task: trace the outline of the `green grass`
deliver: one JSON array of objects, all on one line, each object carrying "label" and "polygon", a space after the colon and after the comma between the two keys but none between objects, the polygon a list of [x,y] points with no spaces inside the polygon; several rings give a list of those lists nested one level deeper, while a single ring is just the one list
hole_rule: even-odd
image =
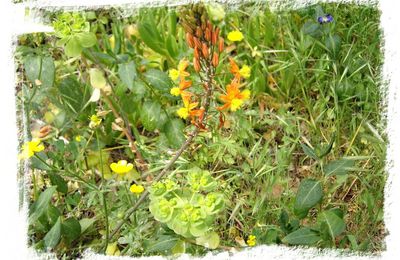
[{"label": "green grass", "polygon": [[[376,7],[345,4],[327,4],[291,11],[271,12],[263,3],[249,3],[225,10],[227,15],[219,25],[223,37],[236,26],[246,37],[229,54],[242,64],[251,65],[252,75],[246,82],[253,95],[242,110],[227,114],[225,125],[220,129],[213,122],[208,132],[200,134],[171,169],[167,177],[181,183],[189,168],[198,167],[210,171],[220,183],[220,190],[225,196],[225,207],[211,228],[219,235],[222,247],[236,247],[251,234],[257,235],[257,244],[287,244],[286,236],[300,227],[311,227],[326,235],[318,220],[323,212],[335,209],[344,221],[346,229],[333,238],[323,239],[310,245],[320,247],[347,248],[358,251],[375,252],[384,250],[383,191],[386,177],[385,168],[386,137],[383,133],[385,126],[381,113],[382,87],[380,71],[383,60],[380,48],[382,43],[379,21],[380,14]],[[166,72],[177,65],[180,58],[191,57],[192,53],[186,45],[180,25],[174,26],[174,15],[165,8],[150,8],[121,19],[115,16],[118,10],[98,11],[91,23],[92,30],[96,30],[98,44],[91,48],[92,53],[108,52],[94,61],[87,52],[78,59],[68,59],[60,47],[56,47],[56,36],[37,34],[21,36],[16,57],[20,70],[28,71],[24,59],[31,53],[51,56],[55,62],[55,81],[50,88],[29,87],[29,76],[21,72],[17,90],[20,105],[24,105],[33,131],[41,119],[54,128],[44,142],[47,150],[32,159],[31,170],[34,177],[29,191],[31,203],[37,201],[44,188],[64,181],[49,180],[49,173],[57,173],[68,185],[68,192],[57,192],[50,207],[38,222],[29,224],[30,245],[43,250],[45,237],[59,216],[64,220],[72,217],[78,220],[93,221],[87,230],[70,241],[64,235],[54,247],[56,254],[66,256],[79,255],[82,250],[88,247],[100,252],[104,249],[106,229],[113,230],[125,212],[138,199],[127,191],[130,183],[101,178],[107,173],[109,163],[123,159],[133,161],[135,156],[130,150],[126,138],[117,131],[112,130],[111,125],[115,118],[111,113],[104,117],[104,127],[95,134],[87,127],[89,116],[97,110],[110,110],[109,102],[102,101],[83,107],[90,95],[89,69],[100,63],[113,87],[117,98],[111,102],[129,121],[139,149],[148,163],[152,176],[156,176],[179,145],[171,141],[170,134],[162,125],[169,120],[177,118],[175,111],[181,102],[169,96],[168,92],[155,88],[141,71],[153,68]],[[111,241],[117,241],[121,254],[132,255],[170,254],[179,251],[179,243],[185,243],[187,253],[204,254],[207,249],[177,235],[163,224],[155,220],[148,210],[147,199]],[[161,55],[147,47],[138,34],[129,40],[123,34],[124,25],[142,23],[150,13],[153,17],[158,29],[165,37],[170,34],[177,38],[178,55]],[[322,200],[310,210],[304,219],[294,213],[296,197],[300,184],[307,179],[320,181],[323,191]],[[129,91],[121,83],[117,66],[106,61],[116,55],[119,64],[127,60],[135,62],[141,83]],[[348,157],[354,164],[341,175],[324,176],[329,162]],[[156,124],[153,128],[144,122],[142,109],[144,102],[157,103]],[[217,68],[217,83],[224,87],[231,78],[225,65]],[[316,23],[316,14],[322,10],[334,16],[334,23],[320,25]],[[63,79],[75,74],[79,91],[74,93],[72,81],[62,88]],[[113,49],[109,46],[108,38],[112,33],[121,46]],[[130,179],[146,185],[145,176],[140,178],[137,174]],[[73,138],[79,134],[85,138],[78,144]],[[69,145],[59,140],[60,135],[69,140]],[[51,20],[56,14],[45,13]],[[228,63],[226,55],[222,62]],[[217,117],[215,110],[211,115]]]}]

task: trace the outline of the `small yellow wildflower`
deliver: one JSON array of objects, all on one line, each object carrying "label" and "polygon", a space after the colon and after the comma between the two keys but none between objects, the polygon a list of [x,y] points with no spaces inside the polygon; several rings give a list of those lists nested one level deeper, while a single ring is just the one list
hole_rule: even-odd
[{"label": "small yellow wildflower", "polygon": [[133,168],[133,164],[131,163],[127,163],[127,161],[125,160],[121,160],[116,163],[114,162],[110,164],[110,167],[112,171],[118,174],[124,174],[132,170]]},{"label": "small yellow wildflower", "polygon": [[89,127],[92,128],[94,128],[100,125],[102,121],[102,119],[98,117],[98,116],[94,114],[94,115],[91,116],[90,119]]},{"label": "small yellow wildflower", "polygon": [[247,79],[248,78],[251,76],[251,68],[247,65],[243,65],[243,66],[239,71],[239,72],[242,77]]},{"label": "small yellow wildflower", "polygon": [[79,135],[78,134],[75,138],[75,141],[80,142],[82,141],[82,137]]},{"label": "small yellow wildflower", "polygon": [[175,69],[170,69],[169,72],[169,77],[174,81],[178,79],[179,75],[179,71]]},{"label": "small yellow wildflower", "polygon": [[144,187],[142,185],[138,185],[135,184],[131,185],[130,190],[132,193],[139,194],[143,192],[144,191]]},{"label": "small yellow wildflower", "polygon": [[238,41],[242,41],[244,38],[243,34],[238,30],[233,31],[229,32],[227,37],[229,38],[227,39],[233,42]]},{"label": "small yellow wildflower", "polygon": [[252,235],[250,235],[247,240],[246,243],[247,241],[247,245],[252,247],[256,245],[256,236]]},{"label": "small yellow wildflower", "polygon": [[171,95],[178,96],[181,94],[181,91],[179,87],[172,87],[170,91]]},{"label": "small yellow wildflower", "polygon": [[107,245],[106,251],[106,255],[111,256],[120,256],[120,251],[117,245],[118,242],[113,242],[115,243],[111,243]]},{"label": "small yellow wildflower", "polygon": [[238,107],[239,109],[242,104],[243,104],[243,100],[235,98],[233,99],[232,99],[230,107],[231,111],[237,111]]},{"label": "small yellow wildflower", "polygon": [[184,107],[180,108],[177,111],[178,116],[184,119],[186,119],[188,117],[189,113],[188,109]]},{"label": "small yellow wildflower", "polygon": [[35,138],[23,144],[22,149],[22,151],[18,156],[19,159],[27,159],[31,157],[36,153],[34,152],[39,152],[44,150],[44,146],[45,145],[41,144],[41,140],[37,138]]},{"label": "small yellow wildflower", "polygon": [[182,94],[182,98],[184,105],[184,107],[182,107],[179,109],[177,111],[178,116],[184,119],[186,119],[189,115],[193,115],[198,112],[196,111],[198,110],[193,110],[198,104],[198,102],[193,102],[193,104],[190,100],[191,98],[191,94],[187,92],[186,92]]}]

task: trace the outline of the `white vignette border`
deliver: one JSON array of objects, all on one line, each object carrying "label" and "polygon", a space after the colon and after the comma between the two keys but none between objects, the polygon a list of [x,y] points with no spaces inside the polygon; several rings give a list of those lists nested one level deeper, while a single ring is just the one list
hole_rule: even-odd
[{"label": "white vignette border", "polygon": [[[34,1],[21,4],[3,3],[1,7],[3,13],[0,17],[5,32],[1,44],[2,85],[0,94],[1,100],[1,121],[5,123],[1,133],[8,138],[3,138],[0,157],[3,162],[3,186],[1,190],[1,204],[4,209],[1,215],[2,233],[0,247],[0,255],[9,259],[16,259],[51,258],[51,255],[39,255],[32,249],[27,247],[26,233],[27,225],[25,216],[27,212],[26,207],[21,213],[18,209],[19,201],[17,177],[17,146],[18,148],[15,103],[15,67],[13,58],[14,44],[17,35],[27,33],[50,30],[50,28],[41,26],[31,20],[27,20],[24,16],[25,7],[51,9],[58,10],[63,9],[70,10],[104,8],[115,6],[136,7],[151,4],[156,6],[165,5],[176,5],[193,1],[160,0],[156,1],[132,0],[76,0]],[[385,189],[384,213],[385,227],[389,234],[385,238],[386,251],[378,255],[359,255],[347,251],[327,249],[321,250],[314,248],[302,248],[278,246],[260,246],[231,254],[227,252],[215,254],[210,253],[202,259],[250,259],[264,257],[286,259],[307,259],[311,258],[322,259],[344,258],[359,259],[379,258],[390,259],[400,255],[400,220],[400,200],[395,198],[400,198],[400,130],[396,128],[396,119],[400,118],[400,99],[400,20],[397,16],[400,12],[397,1],[386,0],[380,1],[333,1],[299,0],[295,1],[275,0],[268,3],[281,8],[297,8],[321,2],[344,2],[362,4],[376,4],[381,12],[380,26],[383,31],[383,46],[381,46],[385,58],[382,70],[382,85],[387,85],[387,89],[384,89],[383,111],[386,122],[386,131],[389,141],[387,149],[386,169],[388,174]],[[85,254],[85,259],[132,259],[129,257],[109,257],[92,253],[90,251]],[[162,257],[155,256],[153,257],[140,257],[140,259],[166,259]],[[183,255],[178,259],[192,259],[196,258],[188,255]],[[248,1],[235,1],[227,1],[231,3],[247,2]]]}]

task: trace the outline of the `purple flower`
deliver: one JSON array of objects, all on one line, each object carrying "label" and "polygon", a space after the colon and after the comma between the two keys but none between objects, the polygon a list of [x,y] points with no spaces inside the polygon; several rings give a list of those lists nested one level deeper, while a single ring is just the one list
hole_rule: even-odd
[{"label": "purple flower", "polygon": [[326,14],[326,15],[318,17],[317,21],[321,24],[328,23],[332,22],[333,20],[333,16],[330,14]]}]

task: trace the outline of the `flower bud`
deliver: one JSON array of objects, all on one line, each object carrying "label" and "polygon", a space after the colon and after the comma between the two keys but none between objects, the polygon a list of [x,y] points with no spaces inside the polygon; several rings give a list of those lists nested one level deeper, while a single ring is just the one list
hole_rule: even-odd
[{"label": "flower bud", "polygon": [[197,37],[193,37],[195,45],[196,48],[201,49],[202,47],[202,45],[200,41]]},{"label": "flower bud", "polygon": [[211,41],[211,31],[207,28],[206,27],[205,34],[205,38],[207,41]]},{"label": "flower bud", "polygon": [[200,39],[203,35],[203,33],[200,27],[197,27],[196,30],[196,36]]},{"label": "flower bud", "polygon": [[215,51],[213,54],[212,63],[214,67],[217,67],[219,62],[219,57],[217,53]]},{"label": "flower bud", "polygon": [[196,46],[194,49],[194,56],[196,59],[200,59],[200,55],[199,50]]},{"label": "flower bud", "polygon": [[186,35],[186,40],[190,48],[194,48],[195,45],[194,44],[193,35],[187,32]]},{"label": "flower bud", "polygon": [[205,59],[207,59],[209,55],[209,52],[207,44],[203,42],[202,47],[202,53]]},{"label": "flower bud", "polygon": [[212,44],[215,45],[217,44],[217,40],[219,36],[219,30],[221,30],[217,27],[212,33]]},{"label": "flower bud", "polygon": [[224,50],[224,39],[221,37],[220,36],[219,41],[218,49],[220,53]]},{"label": "flower bud", "polygon": [[195,56],[193,59],[193,63],[195,71],[198,72],[201,70],[201,67],[199,59],[198,60]]}]

